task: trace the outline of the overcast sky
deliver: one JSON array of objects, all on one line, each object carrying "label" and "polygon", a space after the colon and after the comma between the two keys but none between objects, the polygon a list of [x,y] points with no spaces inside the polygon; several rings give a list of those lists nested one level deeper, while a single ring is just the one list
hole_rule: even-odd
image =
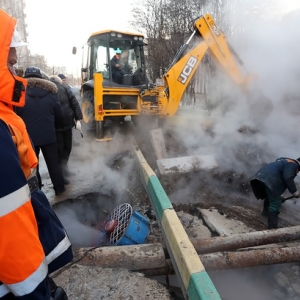
[{"label": "overcast sky", "polygon": [[[96,0],[75,1],[69,0],[54,0],[50,1],[32,0],[26,0],[26,19],[28,36],[28,40],[30,44],[30,49],[33,54],[40,54],[46,56],[49,65],[64,66],[68,66],[68,72],[79,72],[81,65],[81,47],[87,40],[91,33],[105,29],[114,29],[130,31],[136,31],[129,27],[129,20],[132,20],[132,4],[137,0],[116,0],[112,1]],[[262,2],[261,0],[246,0],[239,4],[244,7],[244,11],[252,7],[271,6],[267,13],[274,14],[280,11],[285,12],[289,11],[295,8],[300,8],[300,0],[267,0]],[[72,55],[72,46],[76,46],[79,50],[76,56]]]},{"label": "overcast sky", "polygon": [[29,46],[32,53],[44,55],[50,65],[63,66],[67,66],[70,73],[72,68],[76,73],[76,69],[80,70],[81,64],[81,56],[80,51],[76,56],[72,55],[72,47],[76,46],[79,50],[87,40],[91,33],[105,29],[134,30],[129,28],[129,21],[131,18],[131,0],[116,0],[112,1],[96,0],[75,1],[69,0],[54,0],[50,1],[30,0],[26,0],[26,18]]}]

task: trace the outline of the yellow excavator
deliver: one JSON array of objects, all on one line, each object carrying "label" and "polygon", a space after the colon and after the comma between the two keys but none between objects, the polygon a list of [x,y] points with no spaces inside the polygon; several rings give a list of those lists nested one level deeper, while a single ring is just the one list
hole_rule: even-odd
[{"label": "yellow excavator", "polygon": [[[146,46],[143,35],[139,34],[109,30],[97,32],[91,35],[83,49],[81,100],[81,106],[83,113],[84,127],[95,132],[97,139],[103,139],[105,135],[106,123],[119,122],[127,116],[131,116],[133,120],[140,115],[152,115],[157,117],[161,120],[174,115],[178,109],[182,97],[195,72],[204,56],[207,53],[212,57],[242,90],[246,93],[251,76],[243,74],[241,70],[242,62],[228,43],[224,34],[217,26],[211,15],[207,14],[200,17],[194,21],[192,34],[185,44],[181,46],[165,74],[153,84],[147,82],[146,76],[144,47]],[[114,79],[115,56],[120,59],[122,52],[126,52],[127,62],[131,72],[123,72],[122,81]],[[267,99],[267,112],[271,111],[272,103]],[[76,53],[75,46],[72,54]]]}]

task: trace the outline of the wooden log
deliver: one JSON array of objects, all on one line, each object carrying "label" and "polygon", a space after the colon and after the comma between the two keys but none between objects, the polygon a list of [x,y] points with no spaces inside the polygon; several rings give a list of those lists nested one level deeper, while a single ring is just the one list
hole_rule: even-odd
[{"label": "wooden log", "polygon": [[227,236],[213,237],[215,238],[196,240],[191,238],[191,241],[196,250],[198,254],[211,253],[221,251],[229,251],[238,249],[243,248],[284,242],[293,241],[300,239],[300,226],[294,226],[292,227],[282,228],[275,230],[268,230],[258,231],[246,233],[234,234]]},{"label": "wooden log", "polygon": [[94,248],[80,248],[75,250],[74,252],[75,259],[80,259],[79,263],[83,265],[97,265],[101,267],[114,268],[126,268],[132,270],[148,269],[166,267],[167,265],[166,263],[164,250],[162,244],[156,243],[158,244],[146,244],[127,246],[115,246]]},{"label": "wooden log", "polygon": [[264,249],[260,250],[258,249],[246,251],[230,252],[220,252],[208,254],[200,255],[201,260],[207,271],[208,270],[234,269],[239,268],[252,267],[262,265],[268,265],[285,263],[296,262],[300,262],[300,247],[288,247],[284,248],[276,248]]},{"label": "wooden log", "polygon": [[[175,274],[171,260],[165,259],[165,255],[161,244],[145,244],[134,246],[120,246],[96,248],[96,249],[83,248],[76,250],[76,259],[82,258],[77,262],[80,264],[97,266],[105,268],[126,268],[132,271],[142,272],[146,275],[150,276],[154,276],[170,274]],[[267,265],[285,263],[296,262],[300,262],[300,247],[287,247],[283,248],[258,249],[245,251],[231,252],[219,252],[201,255],[199,256],[206,270],[211,270],[232,269],[250,267],[261,265]]]},{"label": "wooden log", "polygon": [[[208,271],[213,271],[227,269],[235,269],[240,268],[253,267],[263,265],[282,264],[280,263],[300,262],[300,247],[287,247],[285,248],[274,248],[259,250],[255,250],[232,252],[220,252],[208,254],[200,255],[199,256],[207,272]],[[175,274],[174,269],[170,260],[166,260],[166,266],[160,268],[146,269],[138,270],[148,276],[170,275]]]}]

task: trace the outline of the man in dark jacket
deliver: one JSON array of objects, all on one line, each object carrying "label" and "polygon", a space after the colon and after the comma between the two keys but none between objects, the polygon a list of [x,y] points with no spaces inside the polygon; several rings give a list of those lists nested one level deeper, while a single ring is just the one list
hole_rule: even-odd
[{"label": "man in dark jacket", "polygon": [[251,186],[254,194],[256,198],[264,200],[264,204],[263,208],[262,215],[268,216],[268,229],[272,229],[277,228],[278,222],[278,215],[280,211],[281,205],[284,200],[281,196],[285,191],[286,189],[296,198],[300,197],[299,193],[294,182],[294,179],[297,175],[300,169],[300,158],[296,159],[298,160],[283,157],[276,160],[276,161],[266,165],[261,168],[250,181]]},{"label": "man in dark jacket", "polygon": [[58,89],[58,97],[60,102],[63,109],[63,126],[56,129],[56,133],[58,144],[59,159],[63,172],[63,176],[69,176],[73,173],[69,171],[67,166],[72,148],[72,129],[77,121],[81,121],[83,117],[81,109],[79,104],[75,96],[66,85],[62,82],[61,78],[55,75],[51,75],[50,80],[55,83]]},{"label": "man in dark jacket", "polygon": [[115,54],[111,60],[112,78],[114,82],[119,84],[123,84],[123,76],[126,74],[131,74],[132,67],[129,66],[128,61],[129,52],[128,49],[124,49],[122,52],[118,49]]},{"label": "man in dark jacket", "polygon": [[[58,150],[58,146],[55,131],[55,127],[61,127],[63,123],[63,112],[57,94],[57,89],[56,85],[49,81],[42,78],[42,74],[39,68],[35,67],[28,67],[25,71],[24,77],[28,79],[28,85],[26,93],[25,107],[16,108],[16,112],[25,122],[27,130],[35,148],[36,154],[38,158],[40,150],[42,151],[55,192],[58,197],[61,194],[65,191],[65,184],[61,168],[59,163]],[[42,183],[38,168],[37,169],[37,175],[40,189],[42,187]]]},{"label": "man in dark jacket", "polygon": [[[70,90],[74,95],[77,99],[77,96],[81,96],[80,95],[80,89],[77,89],[70,86],[67,82],[67,77],[63,74],[62,73],[57,75],[59,76],[57,77],[61,78],[63,84],[65,84]],[[72,136],[72,146],[78,146],[81,144],[79,143],[74,140],[74,136]],[[76,125],[75,124],[76,128],[77,129],[78,129]],[[79,95],[76,95],[77,92]],[[76,94],[75,92],[76,90]],[[81,129],[81,126],[80,127]]]}]

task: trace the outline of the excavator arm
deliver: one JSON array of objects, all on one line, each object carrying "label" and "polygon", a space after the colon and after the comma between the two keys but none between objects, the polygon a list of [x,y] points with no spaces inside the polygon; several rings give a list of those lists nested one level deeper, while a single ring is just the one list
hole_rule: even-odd
[{"label": "excavator arm", "polygon": [[207,14],[194,21],[194,30],[191,36],[185,44],[180,48],[167,72],[163,76],[164,86],[154,87],[148,90],[144,90],[140,95],[142,99],[147,96],[157,95],[159,106],[159,114],[163,116],[171,116],[175,114],[178,108],[181,99],[187,87],[204,56],[207,52],[211,56],[243,91],[247,91],[247,85],[251,77],[243,75],[236,61],[241,62],[238,57],[234,57],[235,53],[228,44],[225,36],[216,25],[211,15]]}]

